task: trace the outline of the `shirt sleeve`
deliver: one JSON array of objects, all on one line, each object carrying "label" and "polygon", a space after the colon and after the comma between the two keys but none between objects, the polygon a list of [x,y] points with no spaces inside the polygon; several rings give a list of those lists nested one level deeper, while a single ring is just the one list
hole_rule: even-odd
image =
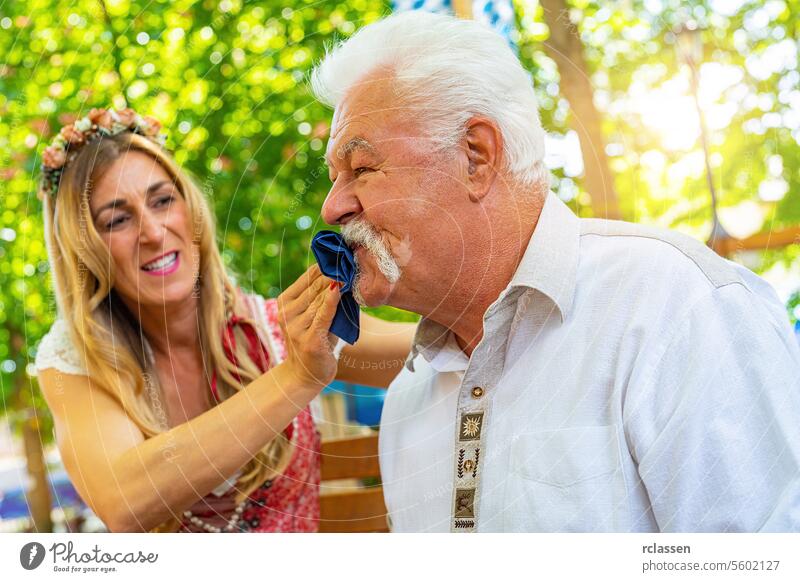
[{"label": "shirt sleeve", "polygon": [[88,373],[79,354],[70,338],[66,322],[59,317],[54,323],[39,344],[36,355],[35,364],[37,371],[52,368],[68,374],[87,375]]},{"label": "shirt sleeve", "polygon": [[800,349],[779,302],[737,283],[713,289],[694,302],[665,334],[663,342],[630,380],[623,410],[625,434],[651,502],[652,510],[661,531],[688,532],[696,531],[709,532],[800,531]]}]

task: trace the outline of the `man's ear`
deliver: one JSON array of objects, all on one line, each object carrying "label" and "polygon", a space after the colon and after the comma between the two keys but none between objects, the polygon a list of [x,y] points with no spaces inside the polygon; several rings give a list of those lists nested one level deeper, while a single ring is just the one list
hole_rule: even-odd
[{"label": "man's ear", "polygon": [[466,183],[471,201],[477,202],[483,199],[489,191],[498,173],[503,149],[502,137],[498,127],[494,121],[483,117],[474,117],[467,122],[465,138],[465,149],[467,156],[467,165]]}]

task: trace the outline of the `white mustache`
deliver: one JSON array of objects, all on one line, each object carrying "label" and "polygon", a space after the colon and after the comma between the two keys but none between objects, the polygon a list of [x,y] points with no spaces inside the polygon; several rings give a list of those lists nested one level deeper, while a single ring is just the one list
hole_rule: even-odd
[{"label": "white mustache", "polygon": [[341,227],[341,234],[347,244],[351,246],[357,244],[363,246],[375,259],[379,269],[390,284],[396,283],[401,275],[402,270],[373,225],[360,217],[349,222]]}]

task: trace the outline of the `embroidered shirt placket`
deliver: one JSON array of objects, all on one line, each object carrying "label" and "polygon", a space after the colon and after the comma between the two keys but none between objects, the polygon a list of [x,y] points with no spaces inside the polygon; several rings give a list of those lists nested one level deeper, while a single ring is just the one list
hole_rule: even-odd
[{"label": "embroidered shirt placket", "polygon": [[512,290],[489,308],[484,318],[484,335],[473,353],[461,384],[458,401],[454,458],[454,480],[451,519],[451,532],[462,533],[474,532],[478,530],[481,473],[486,455],[487,434],[485,429],[491,412],[491,393],[502,373],[509,330],[519,292]]}]

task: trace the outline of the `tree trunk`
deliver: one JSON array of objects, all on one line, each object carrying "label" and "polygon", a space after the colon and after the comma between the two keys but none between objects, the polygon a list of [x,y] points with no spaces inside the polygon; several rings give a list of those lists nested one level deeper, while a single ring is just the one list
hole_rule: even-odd
[{"label": "tree trunk", "polygon": [[26,492],[26,499],[32,518],[33,530],[37,532],[51,532],[53,528],[51,517],[51,498],[42,438],[38,417],[33,396],[25,398],[25,390],[30,388],[23,363],[22,355],[25,338],[15,327],[7,325],[10,337],[11,356],[18,363],[14,379],[14,389],[11,397],[12,409],[23,413],[21,429],[26,460],[26,467],[29,478],[30,487]]},{"label": "tree trunk", "polygon": [[52,532],[51,507],[52,500],[49,487],[46,463],[38,419],[34,408],[29,408],[22,425],[22,430],[27,469],[31,484],[30,488],[26,493],[26,497],[31,514],[34,531],[42,533],[47,532]]},{"label": "tree trunk", "polygon": [[593,91],[578,29],[571,21],[566,0],[539,0],[544,12],[544,19],[550,31],[549,39],[545,44],[546,53],[556,62],[559,71],[561,91],[571,106],[571,125],[579,136],[585,171],[584,185],[591,199],[592,209],[596,217],[618,219],[620,215],[618,200],[613,181],[613,176],[608,163],[601,126],[601,117],[593,101]]}]

